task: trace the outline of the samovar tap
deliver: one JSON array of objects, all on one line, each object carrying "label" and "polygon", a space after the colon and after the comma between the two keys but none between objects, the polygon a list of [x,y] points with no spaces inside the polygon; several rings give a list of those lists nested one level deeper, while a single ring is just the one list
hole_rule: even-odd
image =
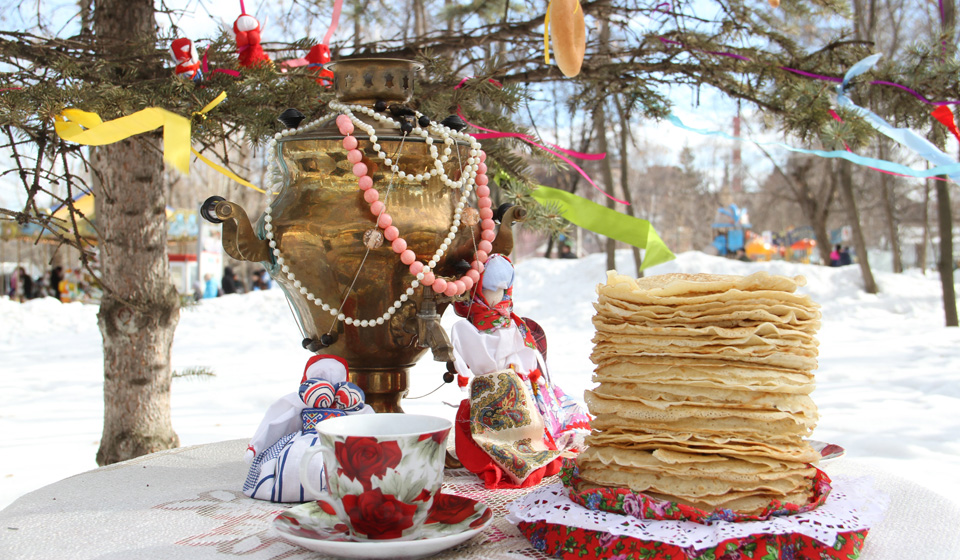
[{"label": "samovar tap", "polygon": [[445,330],[441,325],[440,316],[437,312],[434,294],[431,290],[424,290],[424,296],[414,320],[416,321],[415,327],[418,341],[418,348],[430,348],[435,361],[446,362],[453,360],[453,347]]}]

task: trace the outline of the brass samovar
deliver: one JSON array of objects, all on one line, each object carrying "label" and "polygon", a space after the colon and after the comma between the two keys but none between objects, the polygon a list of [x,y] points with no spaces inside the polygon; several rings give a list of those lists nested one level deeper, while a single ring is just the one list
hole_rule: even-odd
[{"label": "brass samovar", "polygon": [[[304,334],[304,347],[316,353],[339,355],[349,363],[350,379],[365,391],[367,403],[379,412],[401,412],[400,401],[408,389],[408,371],[429,347],[436,361],[451,362],[452,348],[439,317],[453,299],[421,286],[405,297],[399,309],[381,325],[362,327],[347,325],[308,299],[304,291],[342,310],[347,316],[380,317],[405,294],[414,277],[387,243],[369,250],[364,240],[376,235],[376,218],[364,200],[342,144],[344,136],[331,118],[299,127],[299,119],[287,112],[283,119],[288,127],[269,147],[279,175],[270,208],[273,239],[285,262],[280,266],[267,239],[263,214],[253,226],[241,206],[216,196],[205,201],[200,213],[209,220],[223,224],[222,239],[224,250],[235,259],[262,263],[284,292]],[[436,175],[418,182],[409,176],[403,179],[394,176],[387,205],[394,224],[422,263],[430,260],[449,232],[460,192],[447,187]],[[413,95],[417,63],[392,59],[355,59],[332,63],[337,100],[341,102],[374,107],[406,107]],[[435,165],[424,139],[358,114],[362,121],[374,126],[381,152],[399,155],[398,166],[413,176]],[[481,235],[475,212],[464,213],[455,238],[435,268],[437,277],[460,277],[472,259]],[[499,208],[495,219],[500,222],[492,252],[510,254],[513,242],[510,225],[523,216],[522,208]],[[392,174],[378,159],[367,134],[358,128],[354,134],[365,157],[369,159],[375,188],[385,191]],[[453,178],[459,169],[457,154],[466,161],[469,146],[459,140],[444,170]],[[297,284],[288,278],[282,267],[295,273]]]}]

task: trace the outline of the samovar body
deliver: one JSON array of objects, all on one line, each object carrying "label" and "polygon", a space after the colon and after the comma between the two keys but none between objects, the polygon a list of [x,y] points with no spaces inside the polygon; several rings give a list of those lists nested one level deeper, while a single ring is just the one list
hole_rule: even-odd
[{"label": "samovar body", "polygon": [[[452,360],[451,347],[438,318],[451,299],[422,286],[409,290],[415,278],[386,239],[378,246],[370,240],[382,234],[347,159],[343,135],[331,118],[328,123],[280,136],[274,149],[281,178],[270,206],[274,248],[266,241],[265,214],[252,226],[241,207],[223,199],[207,201],[201,213],[215,221],[223,221],[223,248],[234,258],[261,262],[285,293],[303,333],[305,346],[316,353],[339,355],[349,363],[350,379],[365,391],[367,403],[380,412],[401,411],[400,400],[407,390],[409,370],[430,347],[437,362]],[[420,262],[429,262],[449,234],[461,192],[442,183],[439,177],[426,174],[436,164],[422,136],[406,135],[393,127],[374,129],[378,144],[407,175],[403,180],[382,164],[367,133],[358,128],[354,132],[376,188],[394,224]],[[334,68],[338,99],[372,106],[374,102],[405,103],[413,92],[413,62],[377,59],[337,62]],[[462,219],[455,237],[433,271],[439,277],[458,277],[473,259],[480,234],[479,226]],[[469,146],[456,142],[444,170],[450,177],[458,177],[459,162],[466,162]],[[494,241],[495,252],[509,252],[513,246],[509,226],[515,215],[510,211]],[[399,308],[379,325],[376,321],[399,301]],[[346,324],[346,316],[369,325]],[[366,122],[378,128],[379,122],[359,116]],[[420,182],[411,178],[419,173],[428,177]],[[278,248],[284,262],[279,263],[273,249]]]}]

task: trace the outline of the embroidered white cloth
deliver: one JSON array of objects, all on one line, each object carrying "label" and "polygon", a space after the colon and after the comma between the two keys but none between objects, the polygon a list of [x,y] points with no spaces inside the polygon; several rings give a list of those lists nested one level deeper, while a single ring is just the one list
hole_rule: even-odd
[{"label": "embroidered white cloth", "polygon": [[674,520],[646,520],[609,512],[591,510],[570,500],[562,483],[541,487],[511,505],[507,519],[513,523],[541,521],[646,540],[656,541],[699,550],[716,545],[727,539],[758,534],[802,534],[832,546],[839,533],[872,528],[881,522],[889,502],[887,494],[877,490],[871,477],[838,477],[832,481],[833,489],[824,504],[813,511],[787,516],[774,517],[764,521],[736,522],[718,521],[710,525]]},{"label": "embroidered white cloth", "polygon": [[[247,444],[243,439],[161,452],[74,476],[26,494],[0,512],[0,557],[4,560],[156,560],[319,560],[322,556],[281,539],[271,528],[272,519],[286,506],[248,498],[237,489],[248,469],[240,458]],[[890,509],[882,522],[870,531],[860,560],[956,560],[960,549],[960,531],[955,531],[960,505],[931,490],[877,468],[864,461],[845,457],[825,467],[831,477],[873,475],[878,488],[891,496]],[[447,471],[443,491],[480,500],[495,510],[494,524],[475,539],[434,556],[430,560],[476,559],[491,560],[545,559],[544,555],[533,549],[515,527],[503,519],[506,503],[521,499],[529,490],[486,490],[476,476],[465,471]]]}]

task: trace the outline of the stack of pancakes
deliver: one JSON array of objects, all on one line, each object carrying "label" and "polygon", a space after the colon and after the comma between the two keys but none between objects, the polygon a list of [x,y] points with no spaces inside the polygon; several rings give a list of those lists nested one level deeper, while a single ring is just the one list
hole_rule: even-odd
[{"label": "stack of pancakes", "polygon": [[578,458],[581,479],[594,485],[626,487],[653,497],[711,510],[722,508],[745,514],[760,512],[775,499],[783,503],[806,504],[813,495],[812,481],[819,456],[803,438],[812,432],[819,414],[811,398],[818,351],[819,306],[807,296],[794,293],[805,279],[776,276],[761,272],[746,277],[697,274],[668,274],[638,280],[609,272],[607,284],[598,286],[595,345],[591,358],[597,366],[593,380],[600,386],[584,395],[591,413],[596,416],[586,449]]}]

